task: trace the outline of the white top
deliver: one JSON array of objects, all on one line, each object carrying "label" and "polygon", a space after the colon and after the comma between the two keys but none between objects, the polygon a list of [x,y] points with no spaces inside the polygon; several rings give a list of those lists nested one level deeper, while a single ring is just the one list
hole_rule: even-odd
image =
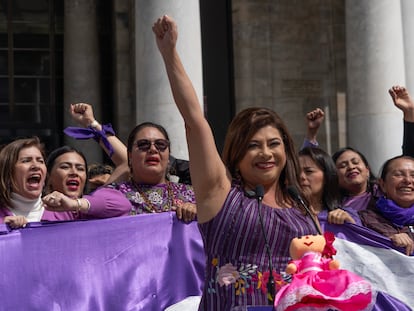
[{"label": "white top", "polygon": [[11,205],[12,207],[8,207],[12,213],[16,216],[23,216],[30,222],[37,222],[41,221],[44,210],[40,195],[37,199],[28,199],[16,193],[12,192],[11,195]]}]

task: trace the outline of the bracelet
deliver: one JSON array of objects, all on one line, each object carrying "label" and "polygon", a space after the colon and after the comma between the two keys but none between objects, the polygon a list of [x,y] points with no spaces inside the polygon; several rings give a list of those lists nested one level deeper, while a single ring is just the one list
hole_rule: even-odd
[{"label": "bracelet", "polygon": [[85,199],[87,203],[87,207],[86,211],[83,212],[85,213],[89,213],[90,208],[91,206],[89,200]]},{"label": "bracelet", "polygon": [[76,198],[77,203],[77,207],[76,212],[78,213],[80,212],[82,207],[81,200],[80,198]]},{"label": "bracelet", "polygon": [[89,126],[92,128],[96,129],[99,125],[99,123],[95,120],[93,120]]}]

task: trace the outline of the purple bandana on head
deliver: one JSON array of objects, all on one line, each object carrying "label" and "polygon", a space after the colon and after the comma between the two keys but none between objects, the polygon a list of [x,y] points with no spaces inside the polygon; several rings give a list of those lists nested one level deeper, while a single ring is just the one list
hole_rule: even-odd
[{"label": "purple bandana on head", "polygon": [[407,208],[403,208],[397,205],[393,200],[387,199],[383,196],[376,201],[376,206],[380,212],[385,218],[389,220],[394,224],[399,227],[401,227],[414,224],[414,204]]}]

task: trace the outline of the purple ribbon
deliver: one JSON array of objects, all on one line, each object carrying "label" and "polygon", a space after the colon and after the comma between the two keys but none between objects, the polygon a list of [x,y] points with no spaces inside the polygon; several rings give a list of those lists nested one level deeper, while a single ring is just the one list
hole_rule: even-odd
[{"label": "purple ribbon", "polygon": [[100,139],[108,151],[111,158],[115,150],[107,139],[106,134],[116,135],[114,131],[111,124],[102,125],[102,130],[98,130],[94,128],[90,127],[86,128],[76,127],[68,127],[64,129],[64,133],[69,136],[74,138],[83,140],[92,138],[99,143]]}]

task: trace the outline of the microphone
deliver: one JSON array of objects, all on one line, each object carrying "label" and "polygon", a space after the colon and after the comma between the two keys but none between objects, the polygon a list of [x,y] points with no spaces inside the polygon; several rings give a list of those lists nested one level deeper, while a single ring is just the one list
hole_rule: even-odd
[{"label": "microphone", "polygon": [[257,200],[261,202],[263,200],[264,194],[264,187],[261,185],[257,185],[255,189],[255,195],[257,199]]},{"label": "microphone", "polygon": [[264,226],[263,217],[261,213],[262,206],[262,202],[264,195],[264,187],[261,185],[257,185],[255,189],[255,194],[258,204],[258,209],[259,219],[261,226],[262,234],[264,239],[266,252],[268,257],[269,263],[269,278],[267,284],[267,290],[268,304],[273,306],[274,302],[275,294],[275,283],[273,275],[272,258],[270,251],[270,247],[267,238]]},{"label": "microphone", "polygon": [[307,205],[306,205],[299,192],[294,186],[288,186],[287,189],[288,192],[295,201],[300,204],[304,208],[306,212],[310,217],[316,229],[319,234],[322,234],[320,229],[315,220]]}]

